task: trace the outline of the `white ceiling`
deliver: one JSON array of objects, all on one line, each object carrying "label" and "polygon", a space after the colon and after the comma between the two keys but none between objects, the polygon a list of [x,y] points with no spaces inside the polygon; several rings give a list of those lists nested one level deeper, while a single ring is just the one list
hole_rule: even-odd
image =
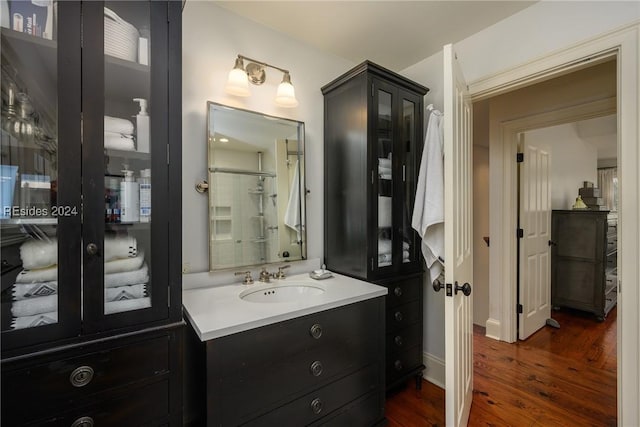
[{"label": "white ceiling", "polygon": [[235,13],[327,52],[357,63],[368,59],[394,71],[400,71],[441,50],[443,45],[457,42],[535,3],[533,1],[286,1],[214,1],[219,5]]}]

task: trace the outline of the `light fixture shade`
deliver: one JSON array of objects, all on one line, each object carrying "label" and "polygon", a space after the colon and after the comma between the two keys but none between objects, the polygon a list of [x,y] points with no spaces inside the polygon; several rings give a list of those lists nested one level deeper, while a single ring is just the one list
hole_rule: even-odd
[{"label": "light fixture shade", "polygon": [[227,83],[225,87],[226,92],[233,95],[246,97],[250,95],[248,84],[248,77],[244,69],[243,63],[241,58],[237,58],[234,68],[229,72]]},{"label": "light fixture shade", "polygon": [[283,80],[278,87],[276,96],[275,100],[276,104],[283,107],[292,108],[298,106],[298,102],[295,96],[295,90],[291,82],[289,73],[284,73]]}]

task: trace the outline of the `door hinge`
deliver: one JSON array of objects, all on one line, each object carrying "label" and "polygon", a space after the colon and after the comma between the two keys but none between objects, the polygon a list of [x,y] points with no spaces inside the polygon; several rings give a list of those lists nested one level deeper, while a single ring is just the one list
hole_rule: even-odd
[{"label": "door hinge", "polygon": [[524,230],[520,228],[518,228],[517,231],[517,238],[523,238],[524,236]]},{"label": "door hinge", "polygon": [[522,163],[524,160],[524,153],[517,153],[516,158],[517,163]]},{"label": "door hinge", "polygon": [[167,144],[166,147],[167,161],[167,165],[171,164],[170,163],[170,159],[169,157],[170,149],[169,144]]},{"label": "door hinge", "polygon": [[517,304],[517,305],[516,309],[518,314],[522,314],[523,312],[523,305],[521,304]]}]

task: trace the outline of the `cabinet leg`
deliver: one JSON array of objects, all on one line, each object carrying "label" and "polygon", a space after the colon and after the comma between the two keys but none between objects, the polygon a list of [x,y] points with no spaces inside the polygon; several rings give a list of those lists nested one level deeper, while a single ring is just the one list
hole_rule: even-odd
[{"label": "cabinet leg", "polygon": [[415,377],[415,384],[416,390],[421,390],[422,388],[422,376],[419,374],[418,373]]}]

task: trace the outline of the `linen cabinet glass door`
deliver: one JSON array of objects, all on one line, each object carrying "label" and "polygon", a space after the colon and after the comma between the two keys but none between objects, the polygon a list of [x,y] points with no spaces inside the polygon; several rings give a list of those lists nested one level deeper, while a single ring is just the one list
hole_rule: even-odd
[{"label": "linen cabinet glass door", "polygon": [[393,91],[380,87],[377,91],[377,116],[375,122],[376,147],[374,153],[377,166],[377,230],[376,234],[377,240],[377,253],[373,261],[377,269],[391,267],[394,259],[393,243],[394,239],[393,216],[394,190],[393,162],[395,123],[393,119],[394,101]]},{"label": "linen cabinet glass door", "polygon": [[41,2],[6,2],[1,32],[1,53],[2,125],[0,147],[0,240],[2,260],[1,293],[1,321],[3,357],[18,348],[29,348],[58,339],[77,335],[80,329],[80,180],[80,101],[80,5],[61,1],[54,15],[53,3]]},{"label": "linen cabinet glass door", "polygon": [[141,323],[166,318],[168,314],[167,266],[168,252],[166,209],[160,209],[168,191],[167,170],[167,5],[159,2],[135,1],[127,2],[115,1],[97,5],[88,1],[88,18],[103,28],[102,40],[91,40],[100,46],[101,78],[94,82],[102,100],[89,115],[98,124],[90,129],[91,155],[87,162],[100,166],[90,172],[96,191],[90,193],[86,212],[91,224],[87,244],[102,242],[86,249],[84,288],[89,289],[90,321],[99,329],[137,325]]}]

